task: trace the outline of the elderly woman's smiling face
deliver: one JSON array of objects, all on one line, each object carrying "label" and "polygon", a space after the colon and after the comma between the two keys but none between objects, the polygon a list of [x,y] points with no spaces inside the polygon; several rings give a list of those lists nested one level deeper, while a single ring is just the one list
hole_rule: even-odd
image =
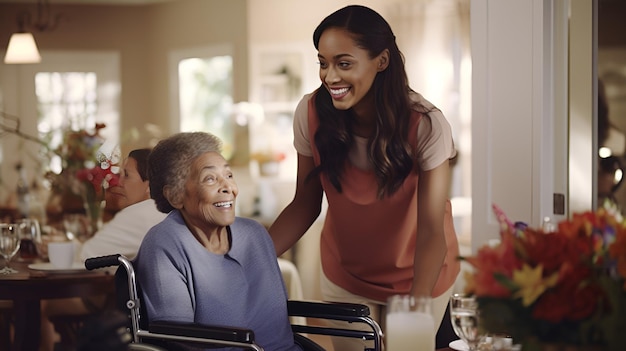
[{"label": "elderly woman's smiling face", "polygon": [[227,162],[218,152],[208,152],[197,157],[191,165],[189,174],[185,184],[185,193],[183,198],[181,211],[190,224],[201,228],[222,227],[232,224],[235,218],[235,200],[238,193],[238,189],[233,177],[233,173]]}]

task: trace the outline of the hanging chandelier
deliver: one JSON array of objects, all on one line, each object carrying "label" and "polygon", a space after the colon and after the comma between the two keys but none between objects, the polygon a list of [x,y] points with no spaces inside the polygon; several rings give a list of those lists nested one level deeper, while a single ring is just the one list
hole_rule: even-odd
[{"label": "hanging chandelier", "polygon": [[7,49],[4,59],[4,63],[9,64],[24,64],[37,63],[41,62],[41,56],[37,47],[33,34],[26,29],[31,28],[41,32],[52,30],[58,25],[60,14],[52,15],[50,8],[49,0],[38,0],[36,19],[33,23],[31,13],[27,11],[20,12],[17,17],[18,31],[12,34]]}]

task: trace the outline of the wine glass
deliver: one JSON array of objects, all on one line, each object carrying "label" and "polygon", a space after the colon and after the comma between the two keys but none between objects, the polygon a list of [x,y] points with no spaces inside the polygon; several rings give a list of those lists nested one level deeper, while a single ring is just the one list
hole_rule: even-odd
[{"label": "wine glass", "polygon": [[9,274],[16,273],[18,272],[10,267],[10,261],[12,257],[16,254],[20,247],[20,240],[19,231],[16,224],[0,223],[0,254],[4,257],[5,261],[5,267],[0,270],[0,274]]},{"label": "wine glass", "polygon": [[19,232],[20,241],[19,258],[23,261],[32,261],[39,257],[40,251],[43,244],[42,243],[41,231],[39,223],[35,218],[24,218],[17,221],[17,224]]},{"label": "wine glass", "polygon": [[478,305],[475,297],[462,294],[453,294],[450,299],[450,309],[452,326],[457,336],[463,340],[468,345],[469,351],[476,351],[481,340],[482,336],[479,332],[478,323]]}]

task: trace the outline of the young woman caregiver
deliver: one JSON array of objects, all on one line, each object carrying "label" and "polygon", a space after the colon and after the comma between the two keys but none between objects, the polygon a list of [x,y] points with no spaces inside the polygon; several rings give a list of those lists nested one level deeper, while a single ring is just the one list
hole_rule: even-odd
[{"label": "young woman caregiver", "polygon": [[[320,214],[323,194],[327,197],[328,209],[321,235],[322,294],[325,300],[363,303],[369,306],[373,317],[383,325],[387,298],[395,294],[411,294],[415,296],[432,296],[436,331],[443,316],[456,278],[459,272],[458,245],[452,222],[450,203],[448,199],[450,169],[449,162],[456,154],[449,123],[438,109],[409,87],[403,57],[397,46],[393,32],[384,18],[370,8],[354,5],[342,8],[325,18],[314,31],[313,40],[318,53],[321,87],[301,99],[296,110],[294,120],[294,145],[298,153],[297,184],[294,199],[280,214],[269,230],[279,256],[295,244]],[[333,341],[336,350],[353,350],[348,341],[337,338]],[[362,341],[356,340],[355,350],[363,350]]]}]

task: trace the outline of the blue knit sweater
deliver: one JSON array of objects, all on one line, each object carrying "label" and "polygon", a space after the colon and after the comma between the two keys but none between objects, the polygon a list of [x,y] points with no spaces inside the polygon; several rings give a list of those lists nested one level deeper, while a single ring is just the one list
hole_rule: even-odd
[{"label": "blue knit sweater", "polygon": [[163,221],[152,228],[144,238],[135,261],[138,279],[143,291],[143,302],[151,320],[192,322],[246,328],[254,331],[257,343],[267,350],[301,350],[294,343],[286,308],[287,294],[276,258],[274,246],[265,228],[255,221],[238,217],[229,228],[231,239],[231,249],[226,255],[220,255],[209,252],[198,242],[186,225],[179,211],[173,210]]}]

